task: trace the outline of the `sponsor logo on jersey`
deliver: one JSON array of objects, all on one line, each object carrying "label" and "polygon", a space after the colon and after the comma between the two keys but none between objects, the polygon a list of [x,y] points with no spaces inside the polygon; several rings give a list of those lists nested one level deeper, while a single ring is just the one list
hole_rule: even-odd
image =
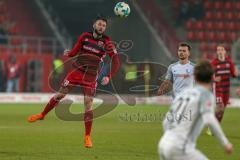
[{"label": "sponsor logo on jersey", "polygon": [[174,77],[177,77],[188,78],[192,76],[189,74],[174,74]]},{"label": "sponsor logo on jersey", "polygon": [[217,74],[223,74],[230,73],[230,71],[228,70],[224,70],[222,71],[217,71]]},{"label": "sponsor logo on jersey", "polygon": [[100,53],[100,51],[94,48],[84,45],[83,44],[83,49],[96,53]]},{"label": "sponsor logo on jersey", "polygon": [[103,47],[104,46],[104,42],[100,41],[98,41],[98,45],[99,47]]}]

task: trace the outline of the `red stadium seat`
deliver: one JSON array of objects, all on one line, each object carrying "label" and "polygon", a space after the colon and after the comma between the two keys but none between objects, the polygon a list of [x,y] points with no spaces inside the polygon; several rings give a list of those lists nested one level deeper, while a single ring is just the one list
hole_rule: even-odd
[{"label": "red stadium seat", "polygon": [[211,41],[215,41],[217,39],[216,36],[215,32],[211,31],[212,32],[209,32],[205,35],[207,35],[207,40],[213,42]]},{"label": "red stadium seat", "polygon": [[224,6],[224,9],[228,10],[232,10],[234,7],[234,6],[233,2],[227,1]]},{"label": "red stadium seat", "polygon": [[214,19],[214,15],[213,12],[209,11],[208,10],[205,14],[205,18],[208,20],[210,20]]},{"label": "red stadium seat", "polygon": [[212,43],[209,45],[209,49],[211,52],[215,52],[216,51],[217,43]]},{"label": "red stadium seat", "polygon": [[229,36],[231,38],[229,38],[232,42],[236,40],[237,40],[238,37],[236,32],[231,32]]},{"label": "red stadium seat", "polygon": [[207,43],[203,42],[201,42],[199,46],[199,50],[202,52],[208,50],[208,46]]},{"label": "red stadium seat", "polygon": [[204,33],[206,32],[201,31],[199,32],[197,32],[196,37],[198,38],[195,38],[199,41],[203,41],[205,38],[205,34]]},{"label": "red stadium seat", "polygon": [[235,25],[236,30],[239,31],[240,31],[240,22],[236,22]]},{"label": "red stadium seat", "polygon": [[7,10],[7,8],[5,4],[3,2],[0,6],[0,13],[5,13]]},{"label": "red stadium seat", "polygon": [[1,54],[6,53],[8,52],[8,48],[5,46],[0,45],[0,52]]},{"label": "red stadium seat", "polygon": [[37,53],[37,49],[36,48],[32,48],[28,47],[26,51],[28,53]]},{"label": "red stadium seat", "polygon": [[186,23],[186,29],[189,30],[193,30],[194,28],[194,22],[192,20],[188,20]]},{"label": "red stadium seat", "polygon": [[240,2],[236,2],[235,4],[234,2],[235,10],[236,8],[239,12],[240,10]]},{"label": "red stadium seat", "polygon": [[224,22],[222,21],[218,22],[216,24],[217,29],[216,27],[216,29],[220,30],[224,30]]},{"label": "red stadium seat", "polygon": [[214,23],[212,21],[208,21],[207,23],[206,21],[206,29],[209,30],[213,30],[214,28]]},{"label": "red stadium seat", "polygon": [[12,38],[10,41],[11,45],[21,45],[22,43],[22,39],[19,37],[14,37],[16,38]]},{"label": "red stadium seat", "polygon": [[18,29],[17,25],[12,25],[14,26],[9,27],[7,31],[9,32],[7,33],[13,34],[17,34],[18,33]]},{"label": "red stadium seat", "polygon": [[201,57],[201,58],[206,59],[207,59],[207,52],[202,52]]},{"label": "red stadium seat", "polygon": [[213,3],[211,1],[208,1],[204,2],[204,8],[207,10],[211,10],[213,7]]},{"label": "red stadium seat", "polygon": [[212,60],[212,54],[208,52],[203,52],[202,57],[202,58],[210,60],[211,58]]},{"label": "red stadium seat", "polygon": [[211,53],[208,53],[207,58],[211,60],[215,58],[216,57],[215,52]]},{"label": "red stadium seat", "polygon": [[234,12],[227,12],[225,15],[225,19],[230,21],[234,20]]},{"label": "red stadium seat", "polygon": [[220,1],[215,1],[214,4],[214,8],[218,10],[223,9],[224,5],[224,3]]},{"label": "red stadium seat", "polygon": [[195,36],[193,31],[189,31],[187,34],[187,40],[192,41],[194,41],[196,37]]},{"label": "red stadium seat", "polygon": [[225,32],[221,32],[217,33],[217,41],[222,42],[228,41],[227,40],[227,36]]},{"label": "red stadium seat", "polygon": [[214,18],[217,20],[222,20],[224,18],[224,14],[226,13],[219,11],[214,14]]},{"label": "red stadium seat", "polygon": [[239,11],[235,13],[235,18],[234,16],[235,20],[235,21],[239,21],[240,19],[240,11]]},{"label": "red stadium seat", "polygon": [[225,23],[225,30],[229,30],[234,31],[232,30],[237,30],[237,26],[235,22],[228,22],[230,23]]},{"label": "red stadium seat", "polygon": [[196,29],[199,30],[203,30],[204,28],[204,23],[201,21],[197,21],[196,24]]},{"label": "red stadium seat", "polygon": [[21,48],[15,47],[17,48],[11,48],[11,53],[18,54],[19,54],[23,53],[23,49]]}]

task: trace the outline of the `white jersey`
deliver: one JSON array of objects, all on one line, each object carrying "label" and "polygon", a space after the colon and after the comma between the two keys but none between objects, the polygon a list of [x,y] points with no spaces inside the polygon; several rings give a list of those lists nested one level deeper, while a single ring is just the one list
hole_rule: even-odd
[{"label": "white jersey", "polygon": [[207,125],[218,139],[222,145],[230,144],[229,143],[220,126],[215,116],[214,109],[215,111],[215,99],[213,95],[210,91],[205,88],[201,86],[196,86],[193,88],[187,89],[175,98],[169,112],[167,114],[163,123],[164,130],[165,132],[161,139],[159,143],[159,152],[161,159],[166,160],[207,160],[208,158],[203,154],[195,148],[196,144],[196,141],[200,134],[204,126]]},{"label": "white jersey", "polygon": [[186,90],[181,94],[175,98],[171,107],[170,111],[168,112],[164,121],[164,127],[166,131],[164,138],[168,139],[168,143],[173,143],[181,149],[185,149],[189,147],[195,147],[195,143],[202,130],[204,126],[204,122],[202,118],[202,115],[209,112],[214,114],[215,106],[215,99],[212,93],[208,90],[202,87],[198,86],[194,88]]},{"label": "white jersey", "polygon": [[173,84],[173,98],[174,98],[181,92],[185,89],[191,87],[193,87],[194,83],[194,75],[193,77],[194,71],[194,66],[196,65],[189,61],[187,64],[182,64],[179,62],[174,63],[169,66],[167,71],[167,75],[166,75],[165,79],[170,80]]}]

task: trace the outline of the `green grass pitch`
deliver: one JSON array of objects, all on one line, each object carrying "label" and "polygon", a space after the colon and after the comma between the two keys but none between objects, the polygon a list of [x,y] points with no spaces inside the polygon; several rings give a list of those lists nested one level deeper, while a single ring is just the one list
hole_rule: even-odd
[{"label": "green grass pitch", "polygon": [[[57,119],[53,111],[46,117],[44,121],[39,121],[35,123],[27,123],[26,118],[32,114],[37,113],[41,110],[43,105],[39,104],[0,104],[0,160],[158,160],[157,147],[158,142],[162,134],[162,128],[160,115],[166,113],[168,107],[160,107],[156,105],[139,105],[134,107],[130,107],[125,105],[120,105],[112,112],[94,121],[92,136],[94,148],[90,149],[83,148],[83,139],[84,127],[82,122],[68,122]],[[240,109],[227,109],[222,125],[227,136],[234,145],[234,153],[229,157],[224,154],[222,149],[215,137],[209,137],[203,132],[198,142],[198,148],[212,160],[239,160],[240,156],[240,132],[239,121]],[[156,119],[150,118],[137,119],[136,116],[139,113],[142,117],[144,114],[148,116],[155,113]],[[74,105],[71,111],[76,112],[83,110],[81,105]],[[129,116],[126,120],[126,113],[132,116],[131,121]]]}]

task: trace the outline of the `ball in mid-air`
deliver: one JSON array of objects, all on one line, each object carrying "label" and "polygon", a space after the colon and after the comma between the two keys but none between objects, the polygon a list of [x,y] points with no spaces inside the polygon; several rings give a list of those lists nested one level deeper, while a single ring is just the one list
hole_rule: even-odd
[{"label": "ball in mid-air", "polygon": [[125,17],[129,16],[130,12],[130,8],[128,4],[124,2],[119,2],[115,5],[114,9],[114,13],[118,16],[121,17]]}]

